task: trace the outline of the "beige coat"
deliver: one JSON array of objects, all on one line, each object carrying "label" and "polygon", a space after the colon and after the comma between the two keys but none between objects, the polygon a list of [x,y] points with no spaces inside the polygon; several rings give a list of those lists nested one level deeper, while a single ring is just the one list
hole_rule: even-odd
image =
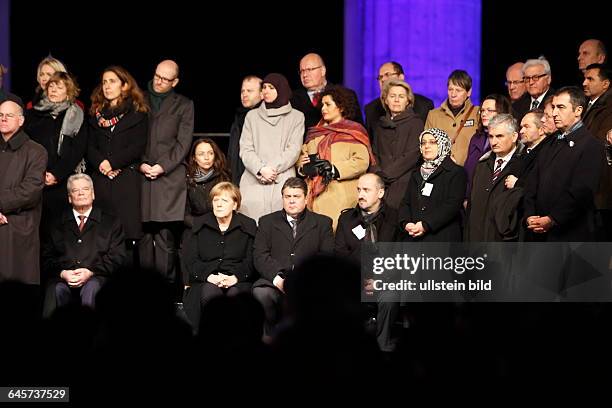
[{"label": "beige coat", "polygon": [[[325,215],[329,217],[333,220],[333,229],[336,230],[338,219],[342,210],[355,207],[357,203],[357,190],[358,178],[367,171],[369,164],[369,156],[367,147],[363,144],[338,142],[331,145],[331,163],[339,171],[340,177],[338,180],[333,180],[320,195],[315,198],[311,210],[317,213]],[[325,136],[320,136],[303,145],[302,148],[302,153],[311,154],[317,153],[317,147],[319,143]]]},{"label": "beige coat", "polygon": [[[304,116],[301,112],[294,109],[288,104],[276,109],[266,109],[263,102],[260,107],[247,113],[240,140],[240,156],[246,169],[241,178],[240,185],[242,200],[240,212],[257,221],[261,216],[266,215],[283,208],[281,190],[285,181],[296,174],[294,166],[300,156],[300,147],[303,141],[304,129]],[[261,184],[255,175],[264,166],[274,167],[278,173],[276,181],[270,184]]]},{"label": "beige coat", "polygon": [[[478,129],[478,124],[479,106],[474,106],[468,98],[463,108],[455,118],[448,105],[448,100],[445,100],[440,107],[429,112],[425,125],[425,129],[434,128],[438,128],[444,130],[448,135],[452,141],[451,156],[456,163],[463,166],[467,157],[469,144],[472,137]],[[462,123],[464,125],[458,136],[457,131]],[[468,117],[468,112],[473,108]]]}]

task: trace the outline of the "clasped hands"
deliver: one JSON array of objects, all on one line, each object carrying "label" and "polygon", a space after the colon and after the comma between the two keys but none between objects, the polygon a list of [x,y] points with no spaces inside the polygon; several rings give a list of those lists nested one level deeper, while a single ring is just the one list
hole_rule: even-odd
[{"label": "clasped hands", "polygon": [[207,283],[208,282],[221,288],[228,288],[236,284],[238,280],[235,275],[226,275],[222,273],[217,273],[215,274],[210,274],[207,279]]},{"label": "clasped hands", "polygon": [[536,215],[537,216],[532,216],[528,217],[526,221],[527,225],[527,228],[531,230],[535,233],[546,233],[551,229],[554,224],[552,219],[548,216],[541,217]]},{"label": "clasped hands", "polygon": [[158,178],[160,176],[165,173],[165,172],[162,166],[158,164],[151,166],[147,163],[143,163],[140,167],[140,171],[147,179],[154,180]]},{"label": "clasped hands", "polygon": [[83,285],[94,275],[93,272],[86,268],[78,268],[73,270],[64,270],[60,273],[60,277],[71,287],[75,288],[80,287]]},{"label": "clasped hands", "polygon": [[425,229],[421,221],[420,221],[416,223],[407,223],[405,227],[405,231],[409,233],[410,236],[415,237],[419,237],[425,234]]},{"label": "clasped hands", "polygon": [[111,165],[109,161],[105,160],[100,163],[99,168],[100,173],[101,173],[106,176],[111,180],[120,174],[121,170],[122,169],[119,169],[113,170]]}]

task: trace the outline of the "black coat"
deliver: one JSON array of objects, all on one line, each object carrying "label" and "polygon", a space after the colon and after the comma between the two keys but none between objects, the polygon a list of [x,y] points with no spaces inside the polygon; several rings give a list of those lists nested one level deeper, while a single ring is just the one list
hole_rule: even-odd
[{"label": "black coat", "polygon": [[572,242],[593,241],[596,237],[594,194],[599,186],[603,163],[603,146],[588,130],[583,126],[566,136],[565,140],[553,140],[543,156],[538,158],[534,171],[534,176],[528,180],[524,202],[525,218],[535,215],[542,216],[549,216],[557,223],[545,236],[546,241],[563,241]]},{"label": "black coat", "polygon": [[427,242],[460,242],[462,237],[461,230],[461,213],[467,178],[465,170],[460,166],[454,163],[449,155],[441,164],[428,178],[427,182],[433,184],[430,196],[425,196],[421,194],[424,183],[419,169],[414,171],[399,210],[399,226],[404,232],[406,224],[410,222],[415,223],[421,221],[426,232],[421,238],[413,238],[407,233],[403,233],[402,237],[407,241],[417,240]]},{"label": "black coat", "polygon": [[[378,121],[387,114],[379,97],[369,102],[365,107],[365,118],[366,124],[365,126],[373,143],[372,134]],[[425,123],[428,114],[430,110],[434,109],[434,105],[432,100],[420,94],[414,94],[415,98],[414,106],[412,107],[414,111],[421,119]]]},{"label": "black coat", "polygon": [[298,221],[296,239],[293,238],[291,227],[286,218],[286,214],[283,210],[277,211],[260,218],[258,231],[256,236],[254,248],[254,258],[255,266],[262,278],[257,281],[254,286],[261,286],[270,285],[274,278],[281,272],[286,275],[290,273],[297,264],[320,252],[332,253],[334,249],[334,239],[332,229],[332,221],[329,217],[315,213],[305,209]]},{"label": "black coat", "polygon": [[[600,96],[592,106],[583,116],[583,120],[584,124],[595,137],[601,141],[604,146],[606,145],[606,137],[608,130],[612,129],[612,90],[608,90],[607,92]],[[600,209],[605,209],[612,210],[612,166],[608,165],[606,160],[604,164],[602,174],[600,186],[595,196],[596,206]],[[612,152],[608,145],[608,156],[612,156]]]},{"label": "black coat", "polygon": [[[321,119],[321,103],[319,103],[317,107],[313,106],[306,89],[302,87],[293,91],[290,102],[292,107],[302,112],[305,117],[305,132],[307,132],[309,128],[316,125]],[[344,118],[363,124],[363,116],[360,107],[357,95],[354,91],[349,89],[354,99],[355,105],[357,109],[354,116]],[[326,89],[334,85],[328,82],[325,89]]]},{"label": "black coat", "polygon": [[[502,209],[508,211],[508,207],[500,206],[498,198],[507,190],[505,186],[505,178],[509,175],[514,175],[520,179],[522,175],[522,154],[523,145],[519,144],[510,160],[505,166],[495,182],[492,182],[492,176],[494,171],[496,156],[491,150],[477,164],[472,182],[471,194],[468,202],[465,241],[472,242],[494,242],[518,239],[514,231],[510,236],[504,236],[498,229],[495,218],[500,216],[495,212]],[[519,208],[514,208],[515,213]],[[509,218],[511,214],[507,214]]]},{"label": "black coat", "polygon": [[210,212],[203,216],[196,218],[190,235],[185,244],[184,250],[185,262],[189,276],[189,284],[206,282],[209,275],[219,273],[236,276],[239,282],[254,281],[255,273],[253,262],[253,245],[257,229],[255,221],[247,216],[237,213],[233,214],[229,227],[225,232],[221,232],[216,217]]},{"label": "black coat", "polygon": [[246,115],[250,110],[259,108],[261,102],[251,108],[238,107],[233,122],[230,129],[227,158],[230,166],[232,181],[235,185],[239,185],[241,177],[245,170],[244,164],[239,156],[240,148],[239,144]]},{"label": "black coat", "polygon": [[371,169],[383,178],[386,186],[385,201],[390,207],[398,209],[409,182],[411,174],[420,158],[419,135],[423,131],[424,123],[414,112],[410,107],[406,111],[392,119],[387,116],[380,118],[372,135],[375,142],[371,145],[378,164]]},{"label": "black coat", "polygon": [[61,216],[65,209],[70,208],[67,197],[67,178],[73,174],[77,165],[84,157],[87,146],[87,123],[83,123],[78,133],[74,137],[64,136],[60,153],[58,156],[58,146],[62,125],[66,111],[62,112],[54,119],[49,113],[30,109],[25,112],[26,118],[24,128],[30,138],[44,147],[48,155],[48,162],[46,171],[52,173],[59,182],[52,186],[45,186],[43,193],[43,210],[41,222],[41,229],[45,235],[55,219]]},{"label": "black coat", "polygon": [[124,263],[126,257],[123,230],[119,219],[99,209],[94,207],[86,221],[83,231],[79,231],[72,209],[65,210],[60,219],[56,219],[49,236],[44,242],[42,251],[43,271],[50,277],[58,278],[62,270],[71,270],[79,268],[86,268],[92,271],[97,276],[108,277],[118,270]]},{"label": "black coat", "polygon": [[[148,123],[147,114],[130,110],[117,124],[112,132],[109,128],[100,128],[94,116],[89,119],[89,138],[87,158],[92,168],[92,177],[94,184],[97,205],[104,210],[119,217],[125,231],[126,239],[138,239],[142,236],[141,213],[141,186],[143,177],[139,170],[139,166],[146,146],[148,134]],[[122,169],[121,173],[112,180],[100,173],[98,169],[100,163],[108,159],[113,169]]]},{"label": "black coat", "polygon": [[[530,93],[526,92],[519,99],[515,101],[512,105],[513,114],[519,123],[525,114],[531,110],[531,98]],[[542,100],[542,104],[547,97],[554,94],[555,90],[553,88],[549,88]],[[541,105],[537,107],[543,110],[545,106]]]},{"label": "black coat", "polygon": [[[341,214],[339,218],[335,238],[335,254],[340,257],[347,258],[351,258],[354,262],[361,263],[361,248],[363,240],[358,238],[352,230],[360,225],[365,229],[366,225],[361,214],[361,208],[357,207],[345,210]],[[396,210],[387,206],[383,202],[380,214],[374,223],[377,231],[377,242],[396,242],[400,233],[398,222],[398,215]]]},{"label": "black coat", "polygon": [[520,187],[525,188],[529,179],[533,177],[535,166],[539,157],[542,157],[551,144],[556,135],[547,136],[532,150],[528,154],[525,148],[521,158],[521,177],[517,181],[515,187]]},{"label": "black coat", "polygon": [[215,185],[223,181],[228,181],[217,175],[204,182],[191,184],[187,183],[187,198],[185,214],[185,226],[192,227],[194,222],[194,218],[204,215],[212,211],[212,209],[209,197],[210,192]]}]

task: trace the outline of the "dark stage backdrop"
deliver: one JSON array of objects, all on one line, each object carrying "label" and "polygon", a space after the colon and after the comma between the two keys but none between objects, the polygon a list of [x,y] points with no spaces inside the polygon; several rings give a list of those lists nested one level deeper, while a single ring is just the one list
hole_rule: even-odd
[{"label": "dark stage backdrop", "polygon": [[175,59],[181,67],[181,80],[176,90],[193,99],[196,107],[196,132],[229,132],[235,110],[239,106],[241,79],[248,74],[264,75],[271,72],[279,72],[286,75],[293,88],[299,85],[298,66],[301,56],[309,52],[318,52],[326,61],[328,76],[334,82],[342,82],[343,34],[343,1],[310,0],[302,3],[253,1],[248,3],[223,1],[203,2],[172,1],[159,5],[109,2],[105,4],[70,0],[47,9],[26,1],[12,1],[11,11],[12,90],[27,100],[31,99],[35,86],[36,68],[41,59],[50,53],[67,64],[69,70],[76,75],[82,89],[80,99],[87,103],[104,67],[113,64],[123,65],[133,74],[143,88],[152,77],[155,66],[160,60],[167,58]]}]

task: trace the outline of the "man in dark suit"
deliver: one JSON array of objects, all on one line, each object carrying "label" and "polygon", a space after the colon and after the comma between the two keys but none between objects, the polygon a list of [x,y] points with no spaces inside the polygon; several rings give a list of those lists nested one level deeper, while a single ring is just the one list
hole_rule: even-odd
[{"label": "man in dark suit", "polygon": [[537,59],[530,59],[526,61],[522,68],[523,78],[527,91],[523,96],[513,103],[514,116],[519,122],[526,113],[533,109],[539,108],[543,108],[543,102],[547,95],[553,94],[554,90],[550,87],[552,80],[550,64],[543,56]]},{"label": "man in dark suit", "polygon": [[42,255],[44,271],[51,277],[51,299],[45,299],[45,315],[54,308],[55,302],[58,307],[71,303],[73,292],[79,293],[82,304],[93,308],[95,304],[95,297],[106,278],[114,273],[123,265],[126,257],[123,232],[120,220],[92,206],[95,196],[93,182],[87,174],[74,174],[67,179],[68,199],[73,208],[66,210],[51,230],[48,240],[44,243]]},{"label": "man in dark suit", "polygon": [[[294,177],[285,182],[282,189],[283,209],[260,218],[258,231],[255,240],[253,252],[255,266],[261,277],[253,286],[253,294],[262,304],[265,314],[265,332],[269,335],[276,324],[280,321],[285,278],[294,270],[295,266],[310,257],[321,252],[331,253],[334,248],[334,239],[332,229],[332,221],[329,217],[311,212],[306,207],[307,186],[304,180]],[[333,290],[325,287],[325,283],[321,282],[321,290]]]},{"label": "man in dark suit", "polygon": [[[381,116],[385,116],[386,112],[379,97],[371,101],[365,106],[366,126],[368,133],[371,138],[376,124],[380,119]],[[405,80],[403,67],[397,62],[385,62],[379,69],[379,73],[377,78],[382,93],[385,82],[389,79],[397,78],[403,81]],[[429,111],[434,108],[433,101],[427,97],[414,93],[415,99],[413,109],[418,116],[425,122]]]},{"label": "man in dark suit", "polygon": [[499,114],[489,121],[488,136],[491,149],[478,162],[472,182],[471,194],[469,199],[467,211],[468,215],[465,234],[465,241],[474,242],[489,242],[518,240],[518,223],[511,228],[502,228],[495,222],[499,211],[504,213],[503,219],[516,219],[517,210],[519,201],[514,199],[514,206],[507,205],[510,200],[505,198],[509,189],[505,185],[506,176],[513,175],[521,179],[521,157],[522,143],[517,146],[518,134],[518,125],[511,114]]},{"label": "man in dark suit", "polygon": [[[335,241],[335,252],[339,257],[352,259],[356,263],[361,264],[361,248],[363,242],[392,242],[397,241],[399,229],[397,211],[385,205],[383,198],[385,191],[384,181],[379,175],[372,173],[366,173],[359,178],[357,187],[358,205],[354,208],[343,211],[339,218]],[[383,292],[377,300],[376,336],[380,349],[385,352],[394,352],[395,346],[391,334],[391,327],[397,317],[399,309],[399,299],[390,299]],[[369,288],[372,284],[371,278],[366,283]]]},{"label": "man in dark suit", "polygon": [[557,92],[553,98],[553,113],[555,124],[559,132],[542,157],[538,159],[534,171],[534,176],[530,178],[526,189],[524,203],[527,228],[536,234],[541,234],[545,241],[593,241],[596,237],[596,229],[594,195],[599,185],[603,162],[603,146],[588,130],[580,119],[586,103],[583,93],[576,87],[564,87]]},{"label": "man in dark suit", "polygon": [[186,197],[185,168],[182,164],[190,149],[193,137],[194,115],[193,101],[173,91],[179,81],[179,67],[174,61],[164,60],[158,64],[148,90],[148,100],[151,107],[149,118],[149,132],[146,149],[139,170],[144,176],[142,187],[142,218],[144,235],[139,244],[140,260],[141,266],[158,271],[171,283],[177,283],[176,258],[179,240],[184,219]]},{"label": "man in dark suit", "polygon": [[[326,80],[326,67],[322,58],[317,54],[313,53],[309,53],[302,58],[299,65],[299,72],[300,78],[303,88],[293,90],[290,102],[292,107],[302,112],[305,117],[305,131],[307,132],[308,128],[316,125],[321,119],[320,101],[322,92],[333,85]],[[362,114],[356,93],[352,90],[350,90],[355,100],[355,104],[357,108],[354,116],[346,118],[357,122],[363,125],[363,118]]]}]

